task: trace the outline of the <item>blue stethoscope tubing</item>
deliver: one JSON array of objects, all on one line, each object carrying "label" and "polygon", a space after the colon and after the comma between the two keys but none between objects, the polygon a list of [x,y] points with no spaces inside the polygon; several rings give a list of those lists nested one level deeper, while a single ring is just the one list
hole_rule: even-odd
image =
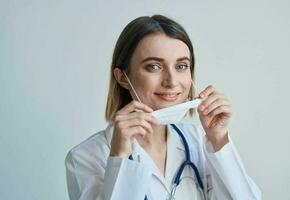
[{"label": "blue stethoscope tubing", "polygon": [[[170,124],[178,134],[182,140],[185,150],[186,159],[181,165],[178,170],[174,180],[174,184],[177,186],[179,185],[181,178],[182,173],[185,167],[188,165],[193,169],[197,180],[198,184],[202,191],[204,191],[204,186],[201,179],[200,175],[197,168],[193,162],[191,161],[190,156],[190,152],[188,144],[185,137],[179,128],[174,124]],[[130,160],[133,160],[133,158],[131,154],[129,157]],[[147,196],[146,194],[144,200],[148,200]]]}]

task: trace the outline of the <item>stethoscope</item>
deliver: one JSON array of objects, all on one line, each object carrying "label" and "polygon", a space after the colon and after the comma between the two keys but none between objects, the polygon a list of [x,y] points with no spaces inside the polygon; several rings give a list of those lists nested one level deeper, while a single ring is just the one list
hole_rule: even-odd
[{"label": "stethoscope", "polygon": [[[185,153],[186,159],[180,166],[175,177],[174,182],[173,188],[171,191],[169,200],[170,199],[174,199],[175,192],[177,187],[180,183],[181,179],[181,176],[184,170],[187,165],[191,167],[194,171],[198,183],[199,189],[199,190],[201,193],[203,198],[205,199],[204,188],[200,175],[197,168],[190,158],[190,154],[189,147],[184,135],[183,134],[179,128],[174,124],[170,124],[178,134],[182,140],[185,149]],[[130,160],[133,160],[133,158],[131,154],[129,157]],[[148,200],[147,196],[146,194],[144,200]]]}]

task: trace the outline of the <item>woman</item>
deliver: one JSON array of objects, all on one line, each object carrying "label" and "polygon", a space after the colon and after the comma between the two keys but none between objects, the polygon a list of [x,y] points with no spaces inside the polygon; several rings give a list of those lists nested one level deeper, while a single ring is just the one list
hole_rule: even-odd
[{"label": "woman", "polygon": [[[179,200],[196,199],[217,199],[221,200],[236,199],[246,200],[255,199],[261,199],[261,194],[259,189],[247,174],[231,139],[228,133],[228,126],[232,113],[232,105],[225,95],[216,90],[213,86],[208,86],[199,94],[195,96],[194,83],[194,56],[192,44],[184,29],[177,23],[166,17],[159,15],[149,17],[139,17],[128,24],[120,35],[115,48],[112,61],[110,86],[107,103],[106,116],[109,126],[72,149],[67,155],[66,162],[68,191],[71,200],[107,200],[111,199],[130,200],[156,200],[175,199]],[[157,110],[199,98],[201,102],[197,109],[198,117],[196,112],[188,112],[187,118],[191,119],[193,123],[182,121],[178,123],[163,125],[153,116],[152,112]],[[199,123],[195,123],[199,116]]]}]

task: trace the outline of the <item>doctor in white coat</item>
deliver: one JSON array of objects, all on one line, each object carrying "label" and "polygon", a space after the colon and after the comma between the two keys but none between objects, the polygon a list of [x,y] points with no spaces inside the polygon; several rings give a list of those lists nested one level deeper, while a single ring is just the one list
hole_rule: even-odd
[{"label": "doctor in white coat", "polygon": [[[111,77],[106,112],[106,118],[109,124],[106,129],[97,133],[70,150],[65,160],[69,196],[71,200],[165,200],[169,199],[184,200],[204,199],[215,200],[261,200],[261,192],[252,179],[248,176],[228,131],[228,126],[232,113],[232,105],[225,95],[212,86],[207,87],[197,95],[195,95],[194,83],[194,57],[192,44],[184,29],[176,22],[159,14],[151,17],[139,17],[128,24],[122,32],[117,42],[112,59]],[[161,124],[150,112],[185,102],[197,98],[203,100],[197,109],[198,113],[192,111],[188,112],[187,118],[175,124]]]}]

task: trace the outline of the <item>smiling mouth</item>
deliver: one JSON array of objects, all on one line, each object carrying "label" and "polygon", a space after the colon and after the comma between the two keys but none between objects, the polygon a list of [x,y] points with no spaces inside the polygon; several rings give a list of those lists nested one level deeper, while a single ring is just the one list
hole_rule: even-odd
[{"label": "smiling mouth", "polygon": [[171,102],[177,100],[180,94],[181,93],[155,93],[155,95],[156,95],[161,99],[166,101],[170,101]]}]

